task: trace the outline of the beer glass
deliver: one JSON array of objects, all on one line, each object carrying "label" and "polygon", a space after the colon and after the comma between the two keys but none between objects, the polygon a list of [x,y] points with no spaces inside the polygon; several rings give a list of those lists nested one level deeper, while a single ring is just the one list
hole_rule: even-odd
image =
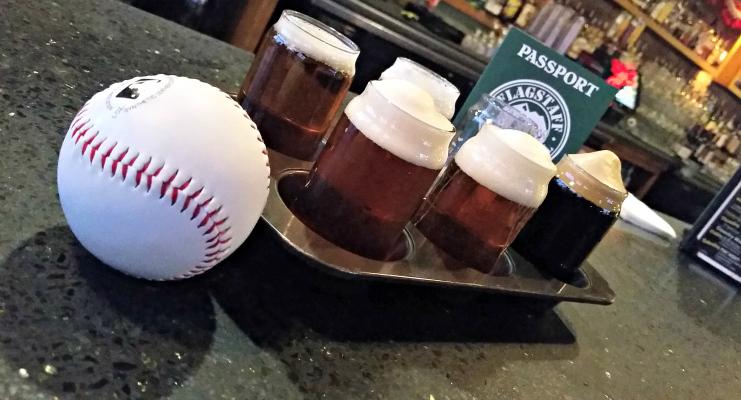
[{"label": "beer glass", "polygon": [[398,57],[392,65],[382,73],[380,79],[400,79],[410,81],[427,92],[432,96],[437,110],[449,119],[453,117],[455,110],[455,104],[461,92],[454,85],[444,78],[431,70],[411,60],[403,57]]},{"label": "beer glass", "polygon": [[455,129],[445,116],[436,111],[432,97],[417,86],[405,80],[385,79],[370,82],[363,93],[350,102],[311,171],[307,184],[298,195],[291,208],[304,223],[323,237],[352,252],[370,258],[384,260],[390,259],[403,234],[403,230],[446,161],[448,147]]},{"label": "beer glass", "polygon": [[267,146],[284,154],[304,160],[311,160],[315,157],[322,139],[348,91],[355,71],[355,62],[359,54],[359,48],[351,40],[317,20],[291,10],[286,10],[265,36],[240,90],[238,100],[257,125]]},{"label": "beer glass", "polygon": [[622,203],[627,196],[620,174],[620,160],[612,152],[603,150],[591,153],[567,155],[557,164],[557,175],[550,182],[546,199],[515,241],[513,245],[514,249],[535,265],[565,280],[569,279],[584,261],[618,218]]},{"label": "beer glass", "polygon": [[527,133],[536,138],[539,142],[544,143],[546,134],[545,127],[540,127],[522,111],[489,94],[486,94],[467,111],[465,116],[461,120],[456,121],[457,133],[451,147],[451,154],[454,154],[457,149],[466,141],[479,132],[484,125],[491,124],[503,128],[513,129]]},{"label": "beer glass", "polygon": [[483,126],[479,133],[464,143],[434,188],[425,200],[417,227],[421,233],[437,247],[467,266],[485,273],[491,272],[497,260],[545,198],[549,180],[557,173],[547,149],[530,135],[516,130],[504,129],[488,124]]}]

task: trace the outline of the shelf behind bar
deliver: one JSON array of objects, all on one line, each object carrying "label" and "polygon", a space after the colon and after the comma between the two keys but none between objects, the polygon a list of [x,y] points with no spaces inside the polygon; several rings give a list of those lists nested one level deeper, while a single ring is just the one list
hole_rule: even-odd
[{"label": "shelf behind bar", "polygon": [[483,9],[478,9],[474,7],[465,0],[444,0],[442,1],[451,7],[475,20],[490,29],[494,26],[496,18]]},{"label": "shelf behind bar", "polygon": [[715,77],[719,68],[714,67],[683,43],[676,38],[665,28],[635,5],[629,0],[612,0],[635,17],[639,19],[646,24],[646,26],[658,35],[662,39],[699,67],[710,74]]}]

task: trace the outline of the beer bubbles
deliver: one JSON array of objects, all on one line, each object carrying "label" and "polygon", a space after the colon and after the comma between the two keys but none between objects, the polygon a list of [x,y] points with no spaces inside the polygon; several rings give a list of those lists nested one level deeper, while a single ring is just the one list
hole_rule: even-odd
[{"label": "beer bubbles", "polygon": [[618,218],[622,203],[627,196],[627,191],[622,183],[620,161],[612,152],[603,150],[591,153],[567,155],[558,163],[556,176],[550,183],[545,201],[514,243],[514,248],[531,262],[563,280],[569,280]]},{"label": "beer bubbles", "polygon": [[541,204],[546,195],[548,182],[556,173],[556,167],[551,161],[548,150],[532,136],[516,130],[499,128],[493,125],[485,125],[478,134],[465,143],[455,157],[455,161],[461,169],[482,185],[495,192],[513,201],[525,206],[536,208]]},{"label": "beer bubbles", "polygon": [[268,147],[288,156],[304,160],[314,160],[323,138],[349,90],[355,71],[355,62],[359,54],[359,49],[351,40],[317,20],[287,9],[265,36],[241,88],[238,100],[258,126]]},{"label": "beer bubbles", "polygon": [[440,75],[413,61],[403,57],[399,57],[392,65],[381,74],[380,80],[391,79],[402,79],[413,83],[430,94],[433,98],[436,109],[448,119],[452,119],[455,109],[455,104],[460,94],[459,89]]},{"label": "beer bubbles", "polygon": [[491,273],[499,257],[506,249],[546,196],[548,181],[557,173],[547,149],[531,136],[521,131],[500,128],[493,125],[485,125],[476,135],[463,144],[452,162],[425,201],[417,227],[423,235],[440,249],[467,266],[485,273]]},{"label": "beer bubbles", "polygon": [[[384,260],[394,259],[404,255],[404,228],[418,207],[446,161],[448,147],[454,133],[454,128],[448,119],[436,110],[432,97],[418,86],[403,80],[390,79],[370,82],[362,93],[350,102],[311,171],[308,182],[293,204],[292,209],[307,226],[334,244],[365,257]],[[400,242],[403,248],[399,251]]]},{"label": "beer bubbles", "polygon": [[313,59],[352,76],[355,71],[355,63],[359,54],[357,46],[346,38],[327,26],[302,14],[293,11],[284,13],[275,25],[275,30],[282,40],[285,46],[292,50],[299,52]]},{"label": "beer bubbles", "polygon": [[363,93],[350,102],[345,111],[348,118],[365,136],[384,149],[407,162],[430,169],[441,169],[446,159],[448,146],[453,136],[454,128],[450,121],[436,110],[434,101],[430,94],[409,81],[397,79],[389,79],[370,82]]}]

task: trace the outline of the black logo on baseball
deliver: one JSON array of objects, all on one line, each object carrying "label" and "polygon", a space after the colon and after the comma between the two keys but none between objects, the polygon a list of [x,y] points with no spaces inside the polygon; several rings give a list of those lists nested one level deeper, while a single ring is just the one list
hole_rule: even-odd
[{"label": "black logo on baseball", "polygon": [[155,78],[139,78],[134,81],[127,86],[116,95],[117,98],[123,98],[130,99],[134,100],[139,98],[141,94],[147,86],[154,84],[155,85],[159,84],[162,80]]}]

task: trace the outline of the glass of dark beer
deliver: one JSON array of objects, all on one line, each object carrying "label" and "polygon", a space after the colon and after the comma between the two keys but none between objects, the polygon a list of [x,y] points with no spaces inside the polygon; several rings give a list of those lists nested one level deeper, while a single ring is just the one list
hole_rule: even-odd
[{"label": "glass of dark beer", "polygon": [[548,195],[541,206],[513,243],[513,248],[536,266],[541,268],[564,280],[569,280],[618,218],[622,203],[627,196],[627,192],[623,185],[620,173],[620,160],[611,151],[599,151],[591,153],[567,155],[557,165],[558,173],[551,181],[548,188]]},{"label": "glass of dark beer", "polygon": [[405,80],[386,79],[370,82],[362,94],[351,101],[320,154],[310,174],[308,182],[291,206],[295,214],[308,226],[323,237],[348,250],[365,257],[382,260],[390,259],[403,236],[404,229],[446,161],[448,147],[455,130],[449,120],[436,110],[431,96],[417,86]]},{"label": "glass of dark beer", "polygon": [[432,96],[437,110],[451,120],[455,111],[455,104],[460,94],[458,88],[446,79],[429,69],[409,59],[402,57],[398,57],[393,64],[382,73],[380,79],[400,79],[409,81],[426,91]]},{"label": "glass of dark beer", "polygon": [[348,91],[355,71],[355,62],[359,54],[359,49],[355,43],[330,27],[310,17],[291,10],[286,10],[265,36],[238,95],[238,101],[256,123],[267,146],[284,154],[304,160],[312,160],[316,155],[322,139]]},{"label": "glass of dark beer", "polygon": [[555,175],[556,168],[551,161],[548,150],[533,137],[523,132],[486,124],[479,133],[464,143],[434,188],[425,200],[417,226],[420,232],[437,247],[466,266],[487,273],[492,272],[497,260],[545,198],[549,180]]}]

